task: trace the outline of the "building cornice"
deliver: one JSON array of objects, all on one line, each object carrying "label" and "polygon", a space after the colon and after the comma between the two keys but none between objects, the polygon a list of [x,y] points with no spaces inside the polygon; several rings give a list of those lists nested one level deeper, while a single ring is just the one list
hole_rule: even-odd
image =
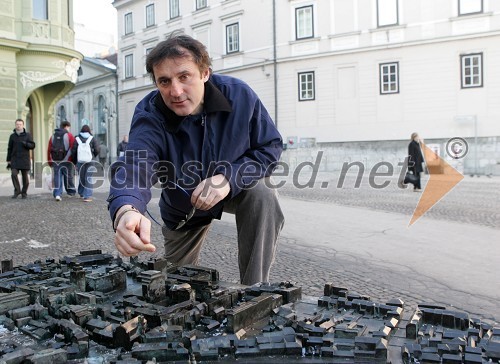
[{"label": "building cornice", "polygon": [[112,3],[113,6],[118,10],[118,9],[131,4],[134,3],[135,0],[114,0]]},{"label": "building cornice", "polygon": [[49,45],[29,44],[24,50],[23,48],[23,53],[28,54],[40,55],[55,54],[59,56],[63,55],[67,56],[71,58],[76,58],[82,60],[84,57],[82,53],[73,49]]},{"label": "building cornice", "polygon": [[[277,63],[284,62],[296,59],[308,59],[322,57],[328,57],[333,55],[350,54],[360,53],[383,49],[399,48],[413,46],[424,45],[438,43],[452,42],[499,36],[500,34],[500,30],[497,31],[485,32],[456,36],[446,36],[429,39],[424,39],[401,42],[395,42],[371,46],[360,47],[338,50],[323,52],[319,53],[303,54],[296,56],[277,58]],[[311,41],[315,41],[317,39],[311,39]],[[240,69],[240,67],[231,69]],[[333,36],[328,38],[334,38]]]},{"label": "building cornice", "polygon": [[108,85],[100,84],[100,83],[104,81],[113,81],[112,86],[115,87],[115,83],[117,78],[116,74],[108,73],[109,74],[105,74],[97,76],[87,79],[80,81],[79,79],[75,86],[75,90],[79,90],[80,88],[84,87],[89,84],[99,84],[102,86],[110,86]]},{"label": "building cornice", "polygon": [[128,89],[123,89],[118,91],[118,96],[121,96],[136,92],[141,91],[147,90],[152,91],[156,89],[156,86],[152,84],[150,85],[146,85],[139,87]]},{"label": "building cornice", "polygon": [[29,44],[29,43],[21,41],[5,38],[0,38],[0,48],[6,49],[5,48],[11,49],[13,48],[18,50],[22,50],[28,48]]}]

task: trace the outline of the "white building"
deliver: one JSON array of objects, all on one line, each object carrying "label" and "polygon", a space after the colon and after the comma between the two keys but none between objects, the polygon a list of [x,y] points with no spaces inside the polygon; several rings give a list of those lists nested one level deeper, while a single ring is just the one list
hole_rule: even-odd
[{"label": "white building", "polygon": [[74,89],[58,102],[56,106],[56,126],[63,120],[68,120],[71,124],[71,132],[76,136],[79,132],[84,124],[88,124],[92,130],[92,134],[99,139],[100,144],[106,144],[109,149],[111,160],[115,160],[118,141],[116,97],[117,93],[116,65],[106,59],[102,59],[85,57],[78,72],[78,79]]},{"label": "white building", "polygon": [[473,152],[465,158],[465,170],[480,173],[500,173],[496,166],[500,161],[500,39],[500,1],[488,0],[173,0],[166,1],[144,0],[114,0],[118,16],[118,82],[120,134],[127,133],[136,103],[154,87],[145,71],[145,56],[149,50],[175,30],[181,30],[205,43],[213,59],[213,72],[235,75],[249,83],[260,96],[275,121],[288,147],[282,159],[298,161],[310,159],[319,150],[325,151],[324,169],[338,169],[343,161],[363,161],[369,166],[382,160],[393,162],[404,159],[410,134],[416,131],[444,157],[446,141],[454,136],[466,138]]}]

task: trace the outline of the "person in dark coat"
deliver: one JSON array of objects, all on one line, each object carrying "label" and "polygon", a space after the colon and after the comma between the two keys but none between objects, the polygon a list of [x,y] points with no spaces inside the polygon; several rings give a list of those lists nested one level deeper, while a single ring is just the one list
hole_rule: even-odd
[{"label": "person in dark coat", "polygon": [[421,181],[420,174],[423,170],[422,164],[424,160],[421,148],[419,134],[415,132],[411,134],[411,141],[408,147],[408,154],[409,158],[408,163],[408,170],[410,171],[417,177],[414,183],[414,191],[417,192],[421,191]]},{"label": "person in dark coat", "polygon": [[118,157],[123,156],[127,148],[128,142],[128,135],[124,135],[122,140],[119,144],[117,150],[117,155]]},{"label": "person in dark coat", "polygon": [[[29,172],[31,168],[31,160],[30,151],[35,148],[35,144],[30,133],[25,131],[24,122],[21,118],[15,121],[15,128],[10,136],[8,143],[7,158],[6,160],[7,166],[11,171],[11,175],[14,188],[14,194],[11,198],[17,198],[20,194],[24,200],[27,196],[27,192],[29,184]],[[21,189],[18,177],[19,172],[21,172],[23,185]]]}]

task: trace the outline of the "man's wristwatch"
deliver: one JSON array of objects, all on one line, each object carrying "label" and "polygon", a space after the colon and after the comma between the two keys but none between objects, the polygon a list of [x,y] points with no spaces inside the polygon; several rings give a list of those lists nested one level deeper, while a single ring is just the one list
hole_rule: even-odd
[{"label": "man's wristwatch", "polygon": [[121,211],[120,212],[115,218],[113,222],[113,229],[115,233],[117,228],[117,227],[121,218],[122,218],[125,213],[132,211],[139,213],[141,212],[134,207],[132,206],[127,208],[126,208]]}]

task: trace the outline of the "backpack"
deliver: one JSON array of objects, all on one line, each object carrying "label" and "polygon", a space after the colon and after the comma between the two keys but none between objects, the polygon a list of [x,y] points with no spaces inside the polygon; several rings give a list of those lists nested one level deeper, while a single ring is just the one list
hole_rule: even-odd
[{"label": "backpack", "polygon": [[86,141],[87,142],[82,142],[82,141],[79,136],[74,139],[76,140],[78,144],[77,151],[77,162],[82,163],[84,163],[92,161],[93,157],[92,150],[90,144],[90,143],[94,136],[90,136]]},{"label": "backpack", "polygon": [[64,141],[64,135],[68,132],[65,130],[57,129],[54,133],[52,137],[52,141],[50,153],[53,161],[62,161],[66,157],[67,151],[65,148]]}]

